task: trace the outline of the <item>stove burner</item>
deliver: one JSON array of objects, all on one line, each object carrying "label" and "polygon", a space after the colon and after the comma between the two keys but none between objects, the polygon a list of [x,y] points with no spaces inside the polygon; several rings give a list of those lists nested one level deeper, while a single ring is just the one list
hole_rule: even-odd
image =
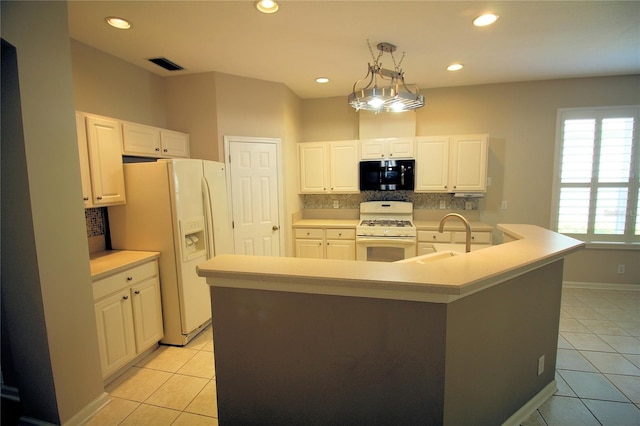
[{"label": "stove burner", "polygon": [[384,227],[411,227],[412,225],[411,221],[406,220],[390,219],[369,219],[362,221],[361,226],[366,226],[373,227],[377,226]]}]

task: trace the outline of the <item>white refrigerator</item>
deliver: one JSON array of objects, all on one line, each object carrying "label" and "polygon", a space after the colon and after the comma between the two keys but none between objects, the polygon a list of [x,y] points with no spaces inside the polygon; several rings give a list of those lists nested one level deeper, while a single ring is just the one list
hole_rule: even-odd
[{"label": "white refrigerator", "polygon": [[164,331],[162,343],[183,346],[211,322],[210,290],[204,279],[196,275],[196,265],[215,255],[233,252],[232,231],[224,163],[192,159],[173,159],[154,162],[124,164],[127,204],[120,206],[113,206],[108,208],[111,243],[113,249],[160,251],[159,265]]}]

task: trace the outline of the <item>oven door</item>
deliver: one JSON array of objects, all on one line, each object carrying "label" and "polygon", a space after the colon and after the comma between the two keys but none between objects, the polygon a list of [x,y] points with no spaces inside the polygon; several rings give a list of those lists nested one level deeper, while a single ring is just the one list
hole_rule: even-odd
[{"label": "oven door", "polygon": [[385,237],[363,236],[358,236],[356,240],[356,260],[367,261],[393,262],[416,256],[416,242],[415,238],[399,237]]}]

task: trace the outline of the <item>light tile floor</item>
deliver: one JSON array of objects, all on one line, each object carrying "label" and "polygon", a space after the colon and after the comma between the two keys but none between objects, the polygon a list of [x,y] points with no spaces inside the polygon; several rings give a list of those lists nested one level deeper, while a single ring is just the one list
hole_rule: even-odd
[{"label": "light tile floor", "polygon": [[572,288],[564,288],[563,293],[556,370],[558,392],[543,404],[523,425],[595,425],[640,426],[640,291],[597,290]]},{"label": "light tile floor", "polygon": [[[640,426],[640,291],[597,290],[565,288],[563,292],[556,374],[559,391],[541,406],[523,425],[599,425]],[[183,348],[162,346],[133,367],[105,388],[113,400],[88,421],[91,426],[131,425],[218,425],[212,333],[209,327]]]},{"label": "light tile floor", "polygon": [[131,426],[146,425],[155,426],[170,425],[207,426],[218,425],[212,331],[210,326],[184,347],[161,346],[131,368],[106,387],[112,401],[99,411],[86,425],[90,426],[110,426],[114,425]]}]

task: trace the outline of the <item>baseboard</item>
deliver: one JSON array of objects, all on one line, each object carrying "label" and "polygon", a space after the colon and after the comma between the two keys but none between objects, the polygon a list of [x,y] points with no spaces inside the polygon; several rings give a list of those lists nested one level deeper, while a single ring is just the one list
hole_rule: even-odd
[{"label": "baseboard", "polygon": [[636,291],[640,291],[640,284],[628,284],[606,283],[581,282],[567,281],[563,281],[563,288],[576,288],[600,290],[611,290]]},{"label": "baseboard", "polygon": [[537,394],[518,410],[508,419],[504,422],[502,426],[517,426],[523,423],[546,401],[557,392],[557,384],[555,378]]}]

